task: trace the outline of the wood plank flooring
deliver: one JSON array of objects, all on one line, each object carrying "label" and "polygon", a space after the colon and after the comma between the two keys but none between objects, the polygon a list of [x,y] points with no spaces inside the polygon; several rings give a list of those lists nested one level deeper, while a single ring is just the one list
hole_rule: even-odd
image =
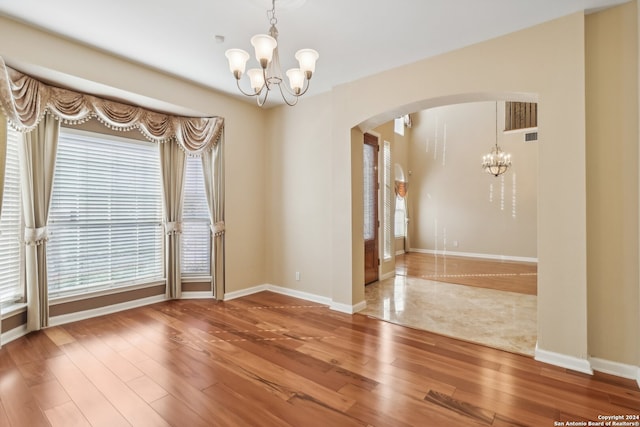
[{"label": "wood plank flooring", "polygon": [[0,348],[0,426],[337,426],[553,426],[555,422],[598,420],[599,415],[640,414],[640,392],[635,382],[601,374],[588,376],[537,362],[533,359],[384,322],[361,315],[348,315],[332,311],[324,306],[268,292],[261,293],[227,302],[200,300],[171,301],[39,331],[12,342]]},{"label": "wood plank flooring", "polygon": [[412,252],[396,256],[396,274],[405,276],[437,281],[520,293],[531,295],[537,295],[537,263],[505,261],[443,255],[436,255]]}]

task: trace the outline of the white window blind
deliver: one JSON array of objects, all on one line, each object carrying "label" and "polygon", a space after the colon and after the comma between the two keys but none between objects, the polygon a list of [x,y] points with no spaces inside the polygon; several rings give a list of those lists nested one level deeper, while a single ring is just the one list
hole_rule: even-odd
[{"label": "white window blind", "polygon": [[161,186],[159,160],[155,144],[62,128],[60,133],[49,221],[50,238],[47,248],[49,295],[53,297],[79,292],[150,282],[161,279],[163,275]]},{"label": "white window blind", "polygon": [[210,256],[211,247],[210,222],[205,192],[202,164],[201,158],[187,157],[184,187],[183,209],[182,258],[181,267],[183,275],[210,275]]},{"label": "white window blind", "polygon": [[389,141],[384,141],[383,150],[383,174],[384,192],[383,197],[384,201],[383,208],[383,253],[385,259],[390,259],[392,256],[392,206],[393,202],[392,197],[391,168],[391,149]]},{"label": "white window blind", "polygon": [[370,240],[376,238],[376,217],[377,202],[376,193],[376,161],[376,146],[365,143],[363,146],[363,154],[364,166],[363,170],[364,176],[364,235],[364,240]]},{"label": "white window blind", "polygon": [[2,209],[0,221],[0,305],[11,304],[23,299],[23,287],[21,281],[20,267],[22,262],[22,246],[20,242],[22,234],[22,226],[19,161],[18,154],[18,142],[19,134],[10,127],[7,132],[6,168]]},{"label": "white window blind", "polygon": [[397,196],[395,202],[396,200],[395,219],[395,238],[405,237],[406,233],[406,203],[404,198]]}]

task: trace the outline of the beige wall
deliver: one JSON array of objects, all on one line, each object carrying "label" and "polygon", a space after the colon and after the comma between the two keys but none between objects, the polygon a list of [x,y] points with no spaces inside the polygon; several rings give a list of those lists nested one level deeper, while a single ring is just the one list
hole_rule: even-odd
[{"label": "beige wall", "polygon": [[[266,253],[267,277],[269,283],[325,297],[331,296],[327,291],[331,279],[330,270],[330,252],[326,249],[331,247],[331,211],[340,207],[331,205],[331,154],[328,149],[331,137],[330,127],[326,126],[331,116],[331,98],[329,93],[302,101],[294,108],[285,106],[266,111],[268,127],[266,154],[269,165],[266,172],[267,214],[267,249]],[[296,272],[300,272],[300,280],[296,280]]]},{"label": "beige wall", "polygon": [[589,352],[594,357],[636,365],[640,358],[640,321],[638,261],[638,66],[637,10],[634,2],[619,7],[588,16],[586,20],[586,33],[587,169],[587,205],[589,332]]},{"label": "beige wall", "polygon": [[9,61],[17,61],[35,65],[106,85],[178,106],[225,118],[226,194],[226,293],[265,283],[265,215],[266,189],[264,180],[266,147],[265,131],[265,116],[262,110],[252,105],[222,95],[202,87],[138,65],[70,41],[32,28],[0,16],[0,55]]},{"label": "beige wall", "polygon": [[433,108],[414,114],[408,169],[411,171],[411,213],[410,232],[411,250],[463,254],[477,256],[536,259],[537,219],[538,142],[524,142],[524,132],[504,133],[504,102],[498,103],[498,145],[512,156],[513,165],[508,172],[499,177],[487,174],[480,167],[482,156],[490,151],[496,140],[496,102],[475,102]]}]

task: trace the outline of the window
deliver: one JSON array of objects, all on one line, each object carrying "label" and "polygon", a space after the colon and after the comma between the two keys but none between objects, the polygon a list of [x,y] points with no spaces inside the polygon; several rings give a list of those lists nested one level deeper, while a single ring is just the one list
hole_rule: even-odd
[{"label": "window", "polygon": [[210,275],[211,244],[210,221],[204,183],[204,178],[201,158],[187,157],[184,187],[182,249],[182,260],[181,264],[182,274],[195,276]]},{"label": "window", "polygon": [[393,206],[392,191],[391,164],[391,149],[389,141],[384,141],[383,150],[383,175],[384,191],[383,198],[384,202],[383,209],[383,234],[384,242],[383,246],[384,252],[384,259],[390,259],[392,255],[392,204]]},{"label": "window", "polygon": [[50,239],[47,248],[49,293],[52,298],[69,294],[150,282],[163,279],[162,198],[159,159],[156,144],[61,128],[49,220]]},{"label": "window", "polygon": [[404,197],[396,196],[395,222],[395,238],[401,238],[406,236],[406,206]]},{"label": "window", "polygon": [[505,131],[537,127],[537,103],[515,102],[506,101],[505,104]]},{"label": "window", "polygon": [[23,233],[21,209],[20,178],[18,151],[18,143],[19,133],[9,128],[7,134],[6,168],[2,209],[0,224],[0,305],[12,304],[23,299],[23,287],[21,279],[20,267],[22,263],[23,255],[22,246],[20,242]]}]

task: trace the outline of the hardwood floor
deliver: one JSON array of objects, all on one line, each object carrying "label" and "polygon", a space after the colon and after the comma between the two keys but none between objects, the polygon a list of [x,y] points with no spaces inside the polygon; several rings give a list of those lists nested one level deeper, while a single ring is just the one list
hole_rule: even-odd
[{"label": "hardwood floor", "polygon": [[640,414],[640,391],[634,382],[598,373],[593,377],[536,362],[532,359],[385,322],[361,315],[348,315],[332,311],[325,306],[267,292],[229,301],[193,300],[171,301],[48,329],[25,336],[0,348],[0,426],[9,426],[225,426],[552,426],[556,422],[598,420],[599,415]]},{"label": "hardwood floor", "polygon": [[396,257],[396,274],[400,275],[444,282],[533,295],[537,294],[537,263],[492,260],[464,257],[435,255],[419,253],[407,253]]}]

